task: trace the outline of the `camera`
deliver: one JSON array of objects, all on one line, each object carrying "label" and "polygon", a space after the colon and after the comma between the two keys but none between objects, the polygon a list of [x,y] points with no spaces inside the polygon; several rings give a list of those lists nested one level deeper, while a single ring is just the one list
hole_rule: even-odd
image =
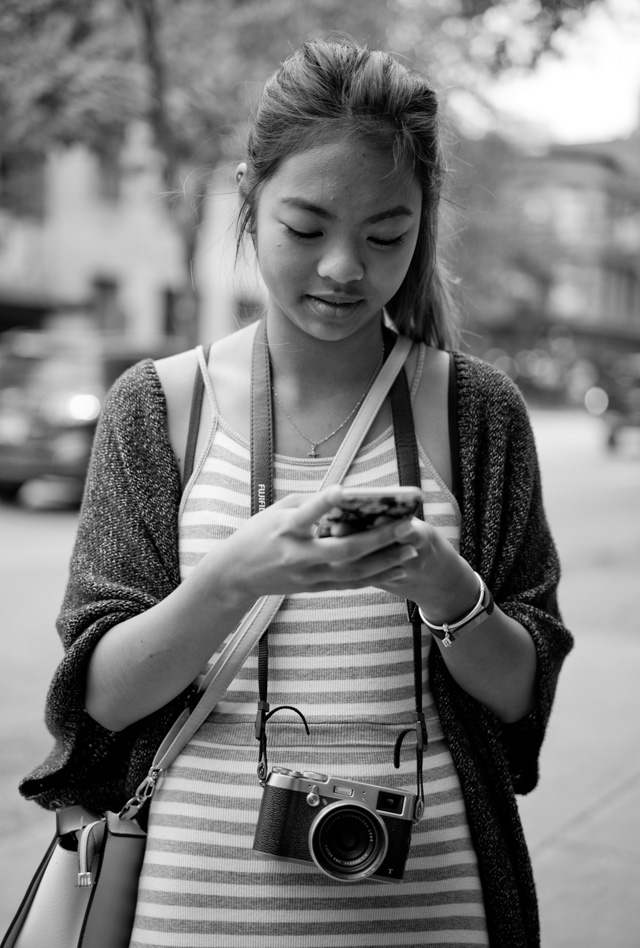
[{"label": "camera", "polygon": [[408,856],[416,807],[417,796],[409,792],[388,789],[313,772],[300,772],[273,766],[266,780],[253,845],[254,851],[267,857],[289,862],[304,863],[313,862],[325,874],[338,881],[353,882],[369,879],[384,882],[401,882]]}]

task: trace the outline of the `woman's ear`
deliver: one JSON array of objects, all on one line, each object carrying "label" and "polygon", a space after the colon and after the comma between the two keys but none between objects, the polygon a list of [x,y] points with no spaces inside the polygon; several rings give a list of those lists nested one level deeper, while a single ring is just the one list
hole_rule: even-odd
[{"label": "woman's ear", "polygon": [[255,237],[253,200],[248,200],[251,192],[248,182],[248,170],[246,162],[242,162],[236,167],[235,179],[241,206],[241,213],[244,219],[243,224],[243,232],[248,232],[255,247]]},{"label": "woman's ear", "polygon": [[235,178],[235,182],[241,196],[244,197],[246,193],[246,184],[247,166],[246,162],[242,162],[236,167]]}]

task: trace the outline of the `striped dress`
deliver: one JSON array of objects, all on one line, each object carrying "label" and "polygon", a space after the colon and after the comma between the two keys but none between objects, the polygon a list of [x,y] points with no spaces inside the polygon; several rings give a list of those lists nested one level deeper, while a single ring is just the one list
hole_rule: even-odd
[{"label": "striped dress", "polygon": [[[148,837],[131,948],[324,948],[488,945],[482,891],[459,783],[430,692],[427,661],[432,638],[425,632],[423,640],[423,698],[429,738],[425,764],[426,809],[414,830],[403,882],[389,885],[369,880],[351,884],[335,881],[309,865],[257,857],[252,846],[262,791],[256,773],[258,750],[254,729],[257,698],[257,648],[249,657],[225,696],[161,781],[151,803]],[[312,732],[308,738],[298,717],[283,710],[267,724],[270,764],[415,792],[415,748],[407,737],[399,771],[393,768],[393,746],[400,730],[414,721],[412,637],[404,600],[371,587],[356,591],[288,596],[271,626],[269,637],[269,700],[272,707],[291,704],[303,711]],[[183,579],[213,545],[224,541],[250,514],[249,445],[219,417],[206,368],[203,372],[213,418],[208,440],[183,497],[180,516],[180,562]],[[350,486],[397,484],[398,476],[391,428],[361,449],[344,482]],[[421,484],[426,494],[425,517],[457,547],[461,521],[458,506],[420,446]],[[274,467],[276,500],[293,492],[316,492],[330,460],[276,456]],[[415,394],[424,360],[420,359],[413,388]]]}]

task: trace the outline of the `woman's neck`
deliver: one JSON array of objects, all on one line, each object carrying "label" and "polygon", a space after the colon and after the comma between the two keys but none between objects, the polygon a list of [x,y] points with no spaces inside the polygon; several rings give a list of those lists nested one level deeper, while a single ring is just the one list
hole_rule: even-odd
[{"label": "woman's neck", "polygon": [[338,341],[326,341],[309,336],[294,325],[283,329],[280,323],[267,322],[267,327],[273,386],[281,393],[286,393],[300,405],[310,402],[317,404],[319,399],[334,398],[340,393],[360,392],[368,385],[374,372],[379,365],[383,349],[381,322],[367,328],[367,332],[360,332]]}]

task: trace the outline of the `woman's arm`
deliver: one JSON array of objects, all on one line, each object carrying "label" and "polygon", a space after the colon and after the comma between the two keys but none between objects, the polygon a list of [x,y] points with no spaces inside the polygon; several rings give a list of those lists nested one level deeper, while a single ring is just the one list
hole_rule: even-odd
[{"label": "woman's arm", "polygon": [[[455,640],[449,648],[434,636],[449,671],[454,679],[466,692],[486,706],[503,722],[510,723],[523,717],[533,709],[537,658],[532,637],[522,625],[504,614],[497,605],[492,614],[480,625]],[[478,599],[479,584],[473,569],[436,529],[418,520],[412,520],[400,542],[407,542],[418,551],[419,556],[403,565],[398,571],[394,581],[381,587],[415,602],[433,625],[451,622],[470,611]]]},{"label": "woman's arm", "polygon": [[[491,617],[456,640],[449,649],[438,642],[439,651],[451,676],[467,693],[484,704],[504,723],[520,721],[537,707],[542,711],[538,721],[541,736],[551,704],[559,666],[571,643],[571,637],[561,623],[555,596],[560,571],[544,512],[535,446],[525,405],[513,383],[497,370],[468,356],[457,355],[456,360],[458,397],[456,410],[449,414],[460,440],[461,507],[462,511],[461,557],[437,531],[415,520],[404,540],[419,550],[419,558],[405,565],[404,575],[387,589],[416,601],[429,621],[437,625],[457,619],[475,604],[478,594],[477,570],[494,595],[496,606]],[[419,416],[415,427],[423,428]]]},{"label": "woman's arm", "polygon": [[221,644],[252,604],[252,598],[243,599],[233,587],[225,586],[223,570],[217,582],[210,580],[216,564],[201,562],[177,588],[154,606],[112,627],[97,643],[89,661],[85,697],[86,710],[93,719],[108,730],[118,731],[162,708],[188,688]]},{"label": "woman's arm", "polygon": [[57,743],[49,759],[23,781],[20,792],[44,805],[81,801],[96,808],[117,807],[142,777],[159,742],[183,706],[189,687],[238,615],[262,593],[364,587],[398,565],[411,551],[394,543],[393,525],[363,537],[318,541],[308,533],[321,513],[338,500],[339,487],[304,509],[300,499],[290,498],[249,521],[221,545],[181,588],[178,557],[178,514],[181,490],[179,472],[167,437],[165,400],[162,386],[150,360],[131,369],[115,384],[105,405],[95,439],[65,595],[57,625],[66,653],[53,677],[47,700],[46,723]]},{"label": "woman's arm", "polygon": [[236,532],[213,547],[183,582],[179,581],[177,520],[180,491],[178,467],[167,436],[166,402],[162,384],[151,362],[124,376],[110,393],[96,437],[65,600],[58,625],[68,654],[54,685],[57,729],[66,729],[86,711],[98,725],[110,732],[121,730],[162,709],[188,689],[212,655],[259,596],[362,586],[399,564],[412,550],[393,544],[393,525],[360,537],[316,541],[314,524],[335,503],[340,488],[310,498],[292,496],[245,522]]},{"label": "woman's arm", "polygon": [[341,487],[332,487],[315,495],[291,495],[249,519],[228,538],[217,543],[174,591],[148,610],[112,627],[98,642],[90,660],[87,680],[86,707],[92,717],[110,731],[122,729],[161,708],[190,685],[219,646],[259,596],[360,588],[394,574],[404,560],[417,556],[410,545],[397,543],[399,525],[391,523],[354,536],[317,539],[314,530],[319,518],[340,500]]}]

